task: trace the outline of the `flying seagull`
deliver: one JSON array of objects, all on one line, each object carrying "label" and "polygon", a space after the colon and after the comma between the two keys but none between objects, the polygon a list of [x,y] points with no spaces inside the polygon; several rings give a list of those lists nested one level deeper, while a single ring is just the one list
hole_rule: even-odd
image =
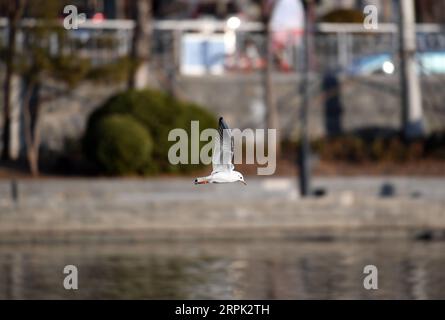
[{"label": "flying seagull", "polygon": [[222,117],[220,117],[218,131],[219,135],[216,136],[213,148],[212,157],[212,161],[213,171],[209,176],[196,178],[193,183],[197,184],[218,183],[240,182],[247,185],[242,174],[239,172],[234,170],[234,166],[232,162],[234,153],[234,148],[233,137],[230,129]]}]

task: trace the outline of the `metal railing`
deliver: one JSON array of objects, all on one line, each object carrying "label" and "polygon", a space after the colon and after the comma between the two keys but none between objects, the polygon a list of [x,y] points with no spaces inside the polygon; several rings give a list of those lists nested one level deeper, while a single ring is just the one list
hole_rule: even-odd
[{"label": "metal railing", "polygon": [[[376,30],[367,30],[360,24],[343,24],[321,23],[316,26],[314,41],[315,45],[315,69],[321,72],[345,70],[354,60],[365,56],[385,53],[392,55],[398,52],[397,24],[380,24]],[[68,31],[69,42],[64,49],[90,59],[95,64],[107,63],[128,55],[131,49],[132,34],[135,23],[131,20],[106,20],[97,24],[90,19],[80,24],[78,29]],[[187,36],[191,34],[199,34],[205,39],[217,35],[224,35],[228,30],[224,21],[202,20],[163,20],[154,22],[153,27],[152,56],[158,66],[171,70],[175,69],[182,70],[180,65],[184,63],[184,49],[186,45]],[[245,22],[235,31],[236,37],[235,50],[229,54],[225,53],[223,59],[223,72],[255,72],[264,67],[264,52],[265,44],[262,24],[255,22]],[[301,54],[301,45],[297,35],[289,38],[275,49],[275,70],[285,72],[298,72],[302,71]],[[432,51],[445,51],[445,31],[444,26],[435,24],[418,24],[417,29],[417,46],[419,52]],[[6,45],[7,20],[3,18],[0,21],[0,44]],[[39,23],[32,19],[24,19],[20,26],[27,29]],[[23,33],[19,32],[18,39],[18,47],[22,47]]]}]

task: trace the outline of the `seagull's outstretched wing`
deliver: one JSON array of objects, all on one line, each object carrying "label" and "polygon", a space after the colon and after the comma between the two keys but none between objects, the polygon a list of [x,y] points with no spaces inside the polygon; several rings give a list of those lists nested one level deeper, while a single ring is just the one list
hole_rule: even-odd
[{"label": "seagull's outstretched wing", "polygon": [[230,129],[225,122],[222,117],[219,120],[219,124],[218,131],[219,135],[216,137],[215,142],[213,149],[212,162],[213,168],[213,172],[228,171],[233,170],[234,166],[232,162],[234,151],[233,138]]}]

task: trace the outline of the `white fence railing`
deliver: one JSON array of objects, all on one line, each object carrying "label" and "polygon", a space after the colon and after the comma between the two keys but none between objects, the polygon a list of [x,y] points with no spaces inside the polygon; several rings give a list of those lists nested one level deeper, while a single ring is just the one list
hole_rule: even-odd
[{"label": "white fence railing", "polygon": [[[173,60],[175,69],[188,70],[180,66],[192,62],[213,64],[217,60],[223,68],[201,68],[205,70],[219,70],[219,72],[254,71],[264,66],[264,49],[263,24],[256,22],[243,22],[235,32],[234,51],[229,52],[221,47],[213,56],[200,58],[192,55],[208,55],[206,47],[211,42],[210,52],[219,46],[216,39],[215,35],[225,35],[228,31],[225,21],[205,20],[158,20],[153,23],[153,31],[154,35],[152,45],[153,56],[162,67],[171,71]],[[316,25],[315,48],[316,63],[319,70],[340,70],[346,68],[357,58],[369,55],[385,53],[394,54],[398,50],[397,24],[381,23],[376,30],[367,30],[360,24],[321,23]],[[105,20],[99,23],[89,20],[78,25],[78,29],[68,31],[70,42],[68,48],[82,56],[90,58],[94,63],[103,63],[128,55],[130,51],[132,35],[135,24],[133,20]],[[417,24],[417,42],[419,51],[441,50],[445,52],[445,29],[443,25],[433,24]],[[301,42],[290,37],[285,44],[276,49],[275,63],[277,70],[288,71],[299,71],[301,67]],[[0,44],[6,45],[7,20],[0,17]],[[20,26],[24,28],[31,28],[39,23],[34,19],[23,19]],[[18,47],[23,47],[20,43],[25,37],[19,33],[18,40]],[[199,37],[189,37],[190,34],[198,34]],[[253,63],[250,59],[257,59],[259,63]],[[199,38],[201,42],[193,44]]]}]

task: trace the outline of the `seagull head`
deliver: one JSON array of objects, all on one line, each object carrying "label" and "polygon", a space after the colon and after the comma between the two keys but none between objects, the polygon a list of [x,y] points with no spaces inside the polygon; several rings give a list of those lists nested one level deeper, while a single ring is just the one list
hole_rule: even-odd
[{"label": "seagull head", "polygon": [[247,185],[247,183],[246,183],[242,174],[238,172],[236,172],[236,176],[237,180],[238,181],[244,184],[245,185]]}]

